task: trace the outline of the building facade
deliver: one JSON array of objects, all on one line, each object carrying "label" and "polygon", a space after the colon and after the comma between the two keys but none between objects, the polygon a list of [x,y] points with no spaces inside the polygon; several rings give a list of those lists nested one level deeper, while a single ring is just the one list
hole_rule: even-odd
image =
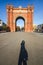
[{"label": "building facade", "polygon": [[0,20],[0,26],[4,25],[3,24],[2,20]]}]

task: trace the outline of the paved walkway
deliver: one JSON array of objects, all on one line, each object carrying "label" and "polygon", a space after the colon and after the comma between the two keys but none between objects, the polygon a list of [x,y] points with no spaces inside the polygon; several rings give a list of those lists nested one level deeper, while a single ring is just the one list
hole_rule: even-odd
[{"label": "paved walkway", "polygon": [[28,54],[28,59],[27,64],[30,65],[43,65],[43,34],[39,33],[33,33],[19,32],[14,32],[10,33],[0,33],[0,65],[18,65],[18,61],[20,49],[21,44],[22,40],[25,40],[25,46],[27,50]]}]

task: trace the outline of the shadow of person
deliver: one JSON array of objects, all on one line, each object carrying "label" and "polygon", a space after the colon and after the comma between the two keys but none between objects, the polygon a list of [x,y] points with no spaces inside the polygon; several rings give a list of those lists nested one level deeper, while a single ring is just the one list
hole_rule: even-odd
[{"label": "shadow of person", "polygon": [[23,65],[21,64],[26,65],[27,65],[28,55],[27,50],[25,48],[25,42],[26,41],[22,40],[21,45],[20,53],[19,56],[18,65]]}]

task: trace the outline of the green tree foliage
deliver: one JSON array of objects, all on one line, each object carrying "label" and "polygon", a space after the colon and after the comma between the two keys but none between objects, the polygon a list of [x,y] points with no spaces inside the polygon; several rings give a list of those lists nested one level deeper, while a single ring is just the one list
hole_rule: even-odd
[{"label": "green tree foliage", "polygon": [[6,25],[4,25],[2,26],[4,31],[6,31],[7,28]]},{"label": "green tree foliage", "polygon": [[10,32],[10,29],[4,22],[2,26],[0,26],[0,31],[3,31]]},{"label": "green tree foliage", "polygon": [[5,32],[7,28],[7,26],[3,21],[3,26],[2,27]]},{"label": "green tree foliage", "polygon": [[10,27],[7,26],[6,31],[6,32],[10,32]]}]

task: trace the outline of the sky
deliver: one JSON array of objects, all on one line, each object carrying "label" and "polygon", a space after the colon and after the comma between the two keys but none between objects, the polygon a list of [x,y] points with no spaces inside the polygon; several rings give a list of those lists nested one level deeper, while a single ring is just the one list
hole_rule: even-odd
[{"label": "sky", "polygon": [[24,27],[24,20],[20,19],[18,19],[16,23],[16,26],[20,26],[20,28]]},{"label": "sky", "polygon": [[[9,5],[13,5],[15,7],[20,7],[18,6],[27,7],[29,5],[33,6],[31,5],[35,6],[34,7],[33,20],[33,24],[38,24],[36,25],[41,24],[43,23],[43,0],[0,0],[0,18],[3,22],[7,23],[7,17],[6,6]],[[24,23],[21,23],[21,27],[23,24]],[[20,24],[19,22],[18,24]],[[20,21],[20,20],[19,19],[19,21]],[[21,20],[21,22],[22,22],[22,21]]]}]

